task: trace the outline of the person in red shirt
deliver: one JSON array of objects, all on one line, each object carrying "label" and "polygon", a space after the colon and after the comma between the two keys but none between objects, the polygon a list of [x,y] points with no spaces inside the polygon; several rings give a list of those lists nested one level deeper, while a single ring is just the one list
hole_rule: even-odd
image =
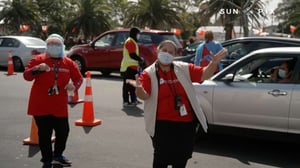
[{"label": "person in red shirt", "polygon": [[128,80],[127,82],[136,87],[136,93],[138,97],[144,101],[144,114],[146,129],[151,138],[154,150],[153,168],[167,168],[169,164],[174,168],[185,168],[188,160],[192,155],[195,136],[197,123],[199,121],[205,132],[207,128],[206,120],[196,96],[195,91],[191,82],[196,82],[200,83],[213,75],[221,59],[226,55],[226,51],[212,56],[212,61],[205,67],[197,66],[195,65],[177,61],[173,61],[177,48],[175,43],[169,40],[164,40],[158,47],[158,60],[153,64],[146,68],[139,77],[137,75],[135,80]]},{"label": "person in red shirt", "polygon": [[[36,56],[30,60],[29,64],[27,65],[23,74],[24,79],[28,81],[34,81],[31,89],[28,107],[28,115],[32,115],[36,122],[38,128],[39,144],[41,152],[43,165],[44,168],[52,167],[52,163],[59,164],[63,166],[70,166],[71,162],[63,156],[63,152],[65,149],[69,132],[68,113],[68,93],[79,89],[83,81],[83,78],[76,63],[69,58],[65,56],[63,38],[57,34],[51,34],[46,41],[46,52]],[[51,140],[53,129],[55,132],[56,141],[55,139],[54,152],[52,149],[52,144]]]}]

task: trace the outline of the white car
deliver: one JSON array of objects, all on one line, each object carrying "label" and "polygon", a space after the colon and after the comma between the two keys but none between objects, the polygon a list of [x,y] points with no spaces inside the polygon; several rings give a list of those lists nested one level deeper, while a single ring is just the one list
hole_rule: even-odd
[{"label": "white car", "polygon": [[[283,47],[281,48],[272,48],[257,50],[240,59],[213,76],[210,80],[207,80],[200,84],[195,83],[194,86],[198,96],[200,96],[200,103],[207,119],[208,127],[208,131],[219,130],[215,128],[233,128],[227,130],[242,131],[241,133],[246,135],[252,133],[261,132],[266,133],[285,134],[300,134],[300,47]],[[292,65],[290,78],[286,82],[270,80],[274,69],[277,69],[282,63],[287,61]]]},{"label": "white car", "polygon": [[7,67],[8,63],[9,50],[11,50],[13,59],[14,69],[16,71],[20,71],[24,70],[24,68],[28,63],[33,56],[37,54],[45,52],[46,46],[46,42],[41,39],[33,37],[25,36],[0,36],[0,66]]}]

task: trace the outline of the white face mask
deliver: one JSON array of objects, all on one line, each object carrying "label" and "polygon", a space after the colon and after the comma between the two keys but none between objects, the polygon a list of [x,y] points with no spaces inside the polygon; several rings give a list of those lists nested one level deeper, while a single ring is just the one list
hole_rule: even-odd
[{"label": "white face mask", "polygon": [[46,50],[47,52],[50,56],[51,57],[55,58],[59,58],[63,56],[64,55],[63,48],[62,46],[52,45],[47,45],[47,49]]},{"label": "white face mask", "polygon": [[284,70],[280,69],[279,68],[278,75],[280,78],[285,78],[286,72]]},{"label": "white face mask", "polygon": [[161,64],[166,65],[171,64],[173,62],[174,58],[172,55],[167,52],[159,52],[158,55],[158,60]]}]

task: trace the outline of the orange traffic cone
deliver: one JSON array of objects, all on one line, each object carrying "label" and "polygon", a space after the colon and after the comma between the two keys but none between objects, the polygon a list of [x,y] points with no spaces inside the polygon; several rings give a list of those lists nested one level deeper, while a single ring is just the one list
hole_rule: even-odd
[{"label": "orange traffic cone", "polygon": [[78,92],[78,90],[75,90],[73,96],[70,96],[68,104],[69,103],[70,104],[74,104],[81,103],[85,100],[81,99],[79,99]]},{"label": "orange traffic cone", "polygon": [[[32,118],[32,122],[30,134],[30,137],[27,138],[23,140],[23,145],[38,145],[39,143],[38,133],[38,129],[36,124],[34,118]],[[51,140],[53,142],[55,141],[55,137],[52,137]]]},{"label": "orange traffic cone", "polygon": [[92,95],[91,78],[90,80],[91,76],[90,71],[86,72],[86,86],[85,90],[84,105],[83,110],[82,119],[76,120],[75,125],[78,126],[93,126],[100,125],[102,121],[98,119],[94,119],[94,113],[93,106]]},{"label": "orange traffic cone", "polygon": [[8,53],[8,63],[7,74],[5,75],[14,75],[17,73],[14,73],[14,68],[12,54],[12,50],[9,50]]}]

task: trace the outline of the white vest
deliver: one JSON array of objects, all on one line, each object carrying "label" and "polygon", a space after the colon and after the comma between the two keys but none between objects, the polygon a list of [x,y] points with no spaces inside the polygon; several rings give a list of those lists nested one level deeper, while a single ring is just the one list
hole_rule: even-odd
[{"label": "white vest", "polygon": [[[197,118],[199,121],[204,131],[207,132],[207,124],[205,115],[202,110],[200,103],[199,97],[197,97],[195,93],[196,93],[191,80],[188,65],[188,63],[176,61],[173,61],[174,67],[174,71],[177,78],[182,85],[186,93]],[[151,81],[151,92],[150,97],[146,100],[144,102],[144,117],[146,130],[148,134],[152,137],[154,136],[155,130],[155,125],[157,109],[158,91],[159,86],[158,85],[158,80],[156,75],[155,64],[154,62],[153,64],[146,68],[145,71],[149,74]]]}]

